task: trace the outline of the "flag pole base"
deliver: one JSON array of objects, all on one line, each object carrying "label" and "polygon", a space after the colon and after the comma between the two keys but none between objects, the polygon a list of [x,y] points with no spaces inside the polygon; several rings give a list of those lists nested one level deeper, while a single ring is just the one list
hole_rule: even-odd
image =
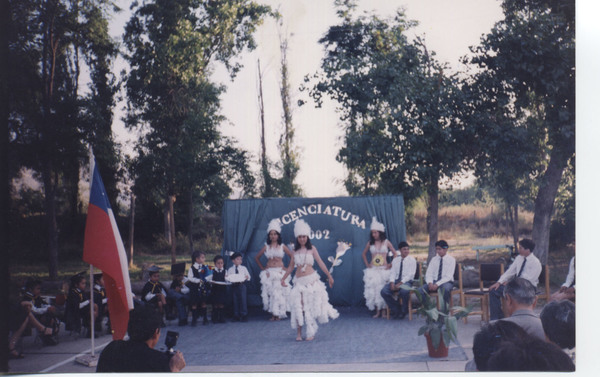
[{"label": "flag pole base", "polygon": [[96,367],[98,363],[98,355],[94,355],[88,354],[87,355],[83,355],[76,358],[75,359],[76,362],[83,365],[90,367]]}]

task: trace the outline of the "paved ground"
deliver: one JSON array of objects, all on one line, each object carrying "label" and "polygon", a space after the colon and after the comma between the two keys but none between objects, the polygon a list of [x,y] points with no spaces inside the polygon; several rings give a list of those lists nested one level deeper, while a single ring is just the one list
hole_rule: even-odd
[{"label": "paved ground", "polygon": [[[371,313],[365,308],[339,307],[340,317],[320,327],[315,340],[311,342],[295,342],[295,331],[290,327],[289,319],[276,322],[267,321],[269,316],[258,308],[252,311],[249,323],[231,323],[192,327],[178,327],[176,321],[171,321],[165,330],[180,331],[180,338],[176,348],[183,351],[187,364],[184,372],[325,372],[464,371],[465,362],[472,357],[472,338],[480,325],[479,316],[470,317],[467,324],[459,323],[459,344],[452,344],[448,358],[434,359],[427,357],[425,338],[416,334],[424,320],[420,318],[399,321],[371,318]],[[44,346],[32,336],[23,339],[25,359],[9,361],[9,373],[90,373],[96,370],[76,363],[75,357],[91,353],[91,339],[78,338],[62,331],[58,346]],[[105,335],[95,340],[96,355],[111,341],[111,336]],[[164,330],[158,348],[164,348]]]}]

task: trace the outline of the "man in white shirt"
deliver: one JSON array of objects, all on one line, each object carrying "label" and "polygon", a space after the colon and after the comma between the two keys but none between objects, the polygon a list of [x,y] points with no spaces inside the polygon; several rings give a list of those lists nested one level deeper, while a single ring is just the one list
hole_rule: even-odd
[{"label": "man in white shirt", "polygon": [[504,318],[504,314],[502,310],[501,300],[503,296],[505,286],[513,277],[520,277],[526,279],[535,287],[537,287],[542,269],[541,263],[533,253],[536,244],[531,239],[522,239],[519,243],[519,254],[515,259],[511,266],[504,273],[496,283],[491,286],[489,290],[490,304],[490,319],[495,320]]},{"label": "man in white shirt", "polygon": [[449,302],[451,292],[453,288],[454,274],[456,263],[455,258],[447,254],[449,246],[445,240],[440,240],[435,243],[435,247],[437,255],[431,259],[427,268],[425,279],[425,284],[419,289],[423,297],[430,292],[438,292],[439,289],[443,290],[444,304],[443,310],[445,310]]},{"label": "man in white shirt", "polygon": [[575,300],[575,257],[572,257],[570,261],[568,273],[565,281],[562,285],[558,291],[551,295],[550,301],[571,300]]},{"label": "man in white shirt", "polygon": [[[403,319],[406,315],[408,311],[408,303],[410,291],[405,289],[401,289],[400,286],[405,285],[412,286],[412,282],[414,278],[417,266],[415,258],[409,255],[410,251],[408,243],[403,240],[398,246],[401,256],[400,258],[394,258],[390,272],[389,279],[389,283],[382,287],[381,294],[391,312],[392,319]],[[402,306],[400,307],[399,302],[393,297],[395,292],[398,292],[399,296],[402,300]]]}]

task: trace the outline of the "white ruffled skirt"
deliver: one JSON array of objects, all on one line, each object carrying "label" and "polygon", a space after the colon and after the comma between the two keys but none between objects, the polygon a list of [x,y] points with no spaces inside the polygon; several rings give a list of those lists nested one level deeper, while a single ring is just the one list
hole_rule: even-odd
[{"label": "white ruffled skirt", "polygon": [[[262,288],[261,293],[263,304],[263,309],[271,314],[280,318],[287,318],[286,312],[290,311],[289,298],[291,289],[290,285],[290,275],[286,279],[287,288],[281,285],[281,280],[285,274],[286,271],[281,267],[273,267],[261,271],[259,276]],[[267,272],[269,276],[267,278]]]},{"label": "white ruffled skirt", "polygon": [[376,266],[378,267],[367,268],[364,270],[363,282],[364,280],[364,296],[366,300],[366,305],[369,310],[380,310],[387,307],[385,302],[380,293],[383,287],[388,283],[390,270],[385,269],[385,266]]},{"label": "white ruffled skirt", "polygon": [[300,277],[294,277],[293,282],[294,285],[290,293],[291,315],[291,326],[294,330],[306,324],[306,338],[314,337],[318,328],[318,323],[324,324],[328,322],[330,318],[334,319],[338,317],[339,313],[329,302],[325,284],[321,280],[316,270],[312,274]]}]

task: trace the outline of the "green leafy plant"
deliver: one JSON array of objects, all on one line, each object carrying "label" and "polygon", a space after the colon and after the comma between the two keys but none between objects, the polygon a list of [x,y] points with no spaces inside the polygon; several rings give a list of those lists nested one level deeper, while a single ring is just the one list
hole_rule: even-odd
[{"label": "green leafy plant", "polygon": [[417,296],[422,305],[417,310],[417,314],[426,318],[426,324],[419,328],[418,334],[421,335],[428,333],[431,338],[433,346],[437,350],[443,337],[444,344],[448,346],[452,340],[457,343],[458,320],[466,316],[472,310],[471,306],[466,307],[456,306],[449,308],[444,301],[444,289],[438,289],[439,309],[436,299],[427,294],[423,297],[422,292],[417,288],[406,286],[402,288],[412,290]]}]

